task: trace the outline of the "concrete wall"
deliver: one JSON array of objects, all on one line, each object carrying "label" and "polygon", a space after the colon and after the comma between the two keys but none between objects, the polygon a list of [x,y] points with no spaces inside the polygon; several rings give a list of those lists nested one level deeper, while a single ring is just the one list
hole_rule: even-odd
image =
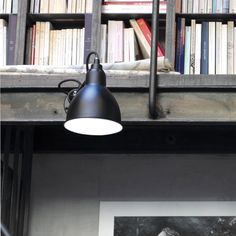
[{"label": "concrete wall", "polygon": [[35,236],[98,236],[99,204],[100,200],[146,200],[144,201],[154,200],[236,200],[236,160],[233,156],[191,155],[90,155],[39,155],[35,156],[33,162],[32,185],[30,229],[30,235]]}]

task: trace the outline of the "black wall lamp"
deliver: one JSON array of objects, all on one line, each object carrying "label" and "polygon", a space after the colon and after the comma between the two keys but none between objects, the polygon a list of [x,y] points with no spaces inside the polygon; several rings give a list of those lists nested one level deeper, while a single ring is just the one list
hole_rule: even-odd
[{"label": "black wall lamp", "polygon": [[[65,80],[59,83],[58,87],[62,89],[62,84],[69,81],[73,81],[78,83],[78,88],[70,90],[67,94],[66,100],[69,102],[69,107],[65,109],[67,114],[66,121],[64,124],[65,128],[70,131],[81,134],[99,136],[112,134],[120,132],[123,128],[121,124],[121,115],[120,111],[119,106],[113,95],[111,93],[106,87],[106,76],[104,72],[100,63],[98,54],[96,52],[92,52],[88,54],[86,62],[86,69],[87,71],[86,78],[83,84],[76,80]],[[89,69],[89,62],[91,55],[95,55],[94,62]]]}]

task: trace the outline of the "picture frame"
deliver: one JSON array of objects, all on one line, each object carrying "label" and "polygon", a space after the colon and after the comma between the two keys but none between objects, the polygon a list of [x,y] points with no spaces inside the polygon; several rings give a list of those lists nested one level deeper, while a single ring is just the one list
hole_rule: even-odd
[{"label": "picture frame", "polygon": [[205,217],[218,216],[223,217],[232,216],[236,216],[236,201],[113,201],[100,201],[99,227],[99,236],[114,236],[114,227],[115,217],[179,217],[183,216],[186,217]]}]

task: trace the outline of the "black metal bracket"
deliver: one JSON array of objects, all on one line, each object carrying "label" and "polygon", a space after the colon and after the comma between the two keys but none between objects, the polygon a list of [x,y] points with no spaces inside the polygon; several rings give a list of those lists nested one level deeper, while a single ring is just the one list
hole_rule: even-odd
[{"label": "black metal bracket", "polygon": [[159,24],[159,0],[153,0],[152,19],[152,33],[151,50],[150,69],[149,91],[149,110],[150,118],[155,119],[158,117],[158,112],[156,106],[156,93],[158,77],[157,72],[157,52]]}]

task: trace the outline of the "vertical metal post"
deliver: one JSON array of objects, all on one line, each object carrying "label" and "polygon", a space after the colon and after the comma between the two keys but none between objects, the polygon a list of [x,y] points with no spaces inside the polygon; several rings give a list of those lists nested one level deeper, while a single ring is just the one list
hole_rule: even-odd
[{"label": "vertical metal post", "polygon": [[9,221],[8,212],[8,199],[9,195],[8,192],[10,184],[9,181],[9,159],[10,151],[11,135],[11,131],[12,131],[10,126],[9,125],[6,129],[5,140],[4,149],[5,147],[4,154],[3,164],[2,183],[2,196],[1,213],[1,221],[3,225],[7,228],[8,228]]},{"label": "vertical metal post", "polygon": [[21,129],[19,128],[17,128],[15,138],[14,156],[13,165],[13,175],[12,194],[11,204],[10,213],[10,223],[9,230],[12,236],[17,236],[17,224],[18,216],[17,218],[18,212],[18,195],[19,197],[18,190],[19,172],[19,168],[20,148],[20,141]]},{"label": "vertical metal post", "polygon": [[156,119],[158,115],[158,113],[156,107],[156,93],[158,76],[157,73],[157,50],[158,46],[159,18],[159,0],[153,0],[153,4],[152,21],[152,33],[151,50],[150,69],[149,91],[149,110],[150,116],[152,119]]}]

